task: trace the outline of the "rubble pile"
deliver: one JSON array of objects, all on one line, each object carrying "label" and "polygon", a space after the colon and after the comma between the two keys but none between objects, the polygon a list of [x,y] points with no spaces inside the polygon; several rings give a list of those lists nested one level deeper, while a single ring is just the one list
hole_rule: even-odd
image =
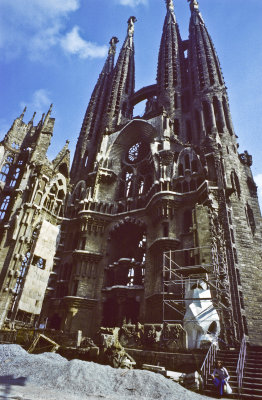
[{"label": "rubble pile", "polygon": [[107,366],[85,361],[75,360],[69,361],[56,353],[46,353],[38,355],[29,354],[18,345],[0,345],[0,397],[14,399],[19,395],[21,399],[47,400],[78,399],[78,400],[103,398],[112,400],[115,399],[138,399],[185,400],[193,399],[198,400],[203,399],[203,396],[189,392],[178,384],[171,381],[160,375],[148,371],[117,369]]}]

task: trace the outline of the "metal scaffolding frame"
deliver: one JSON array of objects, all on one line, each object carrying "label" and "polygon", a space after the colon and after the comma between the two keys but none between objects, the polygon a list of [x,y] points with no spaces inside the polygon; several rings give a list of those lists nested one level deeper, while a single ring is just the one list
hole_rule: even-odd
[{"label": "metal scaffolding frame", "polygon": [[[221,274],[229,283],[227,264],[216,248],[213,243],[213,246],[207,246],[187,248],[176,250],[171,250],[163,252],[163,284],[162,288],[163,300],[163,323],[181,323],[185,313],[185,301],[199,302],[198,298],[185,298],[185,294],[186,286],[192,287],[194,284],[198,285],[199,281],[205,282],[210,290],[210,297],[200,299],[202,301],[212,301],[212,305],[197,315],[200,317],[202,313],[206,311],[213,306],[219,313],[223,308],[228,309],[220,300],[222,294],[226,294],[231,299],[229,285],[225,285],[221,280]],[[177,255],[182,252],[194,255],[195,260],[202,252],[209,253],[211,263],[192,263],[192,265],[180,266],[175,260]],[[171,309],[177,314],[181,315],[181,319],[166,319],[166,308]],[[196,322],[195,318],[194,320],[188,320],[189,321]]]}]

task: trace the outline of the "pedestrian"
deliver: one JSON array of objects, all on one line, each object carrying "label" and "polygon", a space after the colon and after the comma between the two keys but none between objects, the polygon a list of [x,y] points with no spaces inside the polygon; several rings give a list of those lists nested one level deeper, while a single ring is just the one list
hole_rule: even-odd
[{"label": "pedestrian", "polygon": [[[212,375],[213,382],[218,391],[218,398],[221,398],[224,393],[225,393],[224,388],[225,385],[228,386],[228,381],[230,377],[226,368],[224,367],[222,362],[217,360],[216,365]],[[231,389],[230,387],[229,391]]]}]

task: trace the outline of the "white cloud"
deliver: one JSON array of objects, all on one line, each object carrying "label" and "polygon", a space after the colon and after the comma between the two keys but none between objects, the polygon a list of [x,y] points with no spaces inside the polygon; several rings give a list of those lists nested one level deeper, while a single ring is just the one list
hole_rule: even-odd
[{"label": "white cloud", "polygon": [[94,43],[88,42],[83,39],[79,34],[79,27],[75,26],[72,31],[67,33],[61,40],[61,45],[63,49],[67,52],[71,54],[79,55],[80,58],[84,59],[89,58],[104,57],[107,53],[108,49],[107,46],[99,46]]},{"label": "white cloud", "polygon": [[139,5],[146,5],[148,4],[148,0],[116,0],[118,4],[126,6],[135,7]]},{"label": "white cloud", "polygon": [[[46,113],[47,112],[52,101],[51,102],[50,96],[50,92],[45,89],[39,89],[34,92],[30,101],[26,102],[24,101],[20,103],[21,110],[22,109],[26,106],[28,111],[32,113],[35,111],[40,117],[42,113]],[[31,115],[28,117],[31,118]]]},{"label": "white cloud", "polygon": [[55,46],[60,46],[63,50],[72,54],[76,54],[82,58],[91,57],[101,57],[105,55],[105,48],[84,40],[80,37],[77,26],[70,33],[64,33],[66,29],[66,25],[69,15],[80,8],[80,0],[0,0],[0,54],[8,59],[15,58],[21,54],[26,55],[32,60],[42,59],[43,60],[49,50]]},{"label": "white cloud", "polygon": [[262,174],[257,174],[259,175],[254,176],[254,179],[258,187],[258,196],[260,205],[262,208]]}]

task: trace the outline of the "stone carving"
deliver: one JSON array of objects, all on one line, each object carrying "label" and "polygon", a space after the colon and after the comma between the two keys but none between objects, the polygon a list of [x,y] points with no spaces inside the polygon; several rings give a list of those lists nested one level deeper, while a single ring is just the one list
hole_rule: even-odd
[{"label": "stone carving", "polygon": [[191,10],[192,8],[195,9],[199,9],[199,5],[197,0],[189,0],[187,1],[191,3],[190,4]]},{"label": "stone carving", "polygon": [[128,21],[128,35],[129,37],[133,37],[134,33],[134,23],[138,21],[137,20],[136,17],[132,16],[131,16]]},{"label": "stone carving", "polygon": [[174,11],[174,7],[173,0],[166,0],[167,9],[171,10],[169,11]]},{"label": "stone carving", "polygon": [[213,305],[211,297],[211,293],[206,283],[202,280],[193,283],[188,279],[186,293],[186,304],[186,313],[184,317],[184,329],[186,330],[188,337],[188,349],[209,347],[210,343],[218,340],[218,336],[220,332],[220,326],[219,317],[217,312]]},{"label": "stone carving", "polygon": [[252,156],[246,151],[244,151],[244,153],[239,154],[239,158],[242,164],[251,167],[253,163],[252,158]]},{"label": "stone carving", "polygon": [[149,324],[141,325],[139,322],[135,325],[131,324],[124,324],[119,331],[119,341],[123,347],[137,348],[142,348],[158,350],[163,350],[163,348],[168,351],[172,351],[186,347],[186,334],[184,330],[180,324],[169,324],[165,322],[162,324]]},{"label": "stone carving", "polygon": [[110,45],[109,51],[109,55],[115,55],[116,51],[116,45],[119,41],[117,37],[112,37],[109,43]]}]

